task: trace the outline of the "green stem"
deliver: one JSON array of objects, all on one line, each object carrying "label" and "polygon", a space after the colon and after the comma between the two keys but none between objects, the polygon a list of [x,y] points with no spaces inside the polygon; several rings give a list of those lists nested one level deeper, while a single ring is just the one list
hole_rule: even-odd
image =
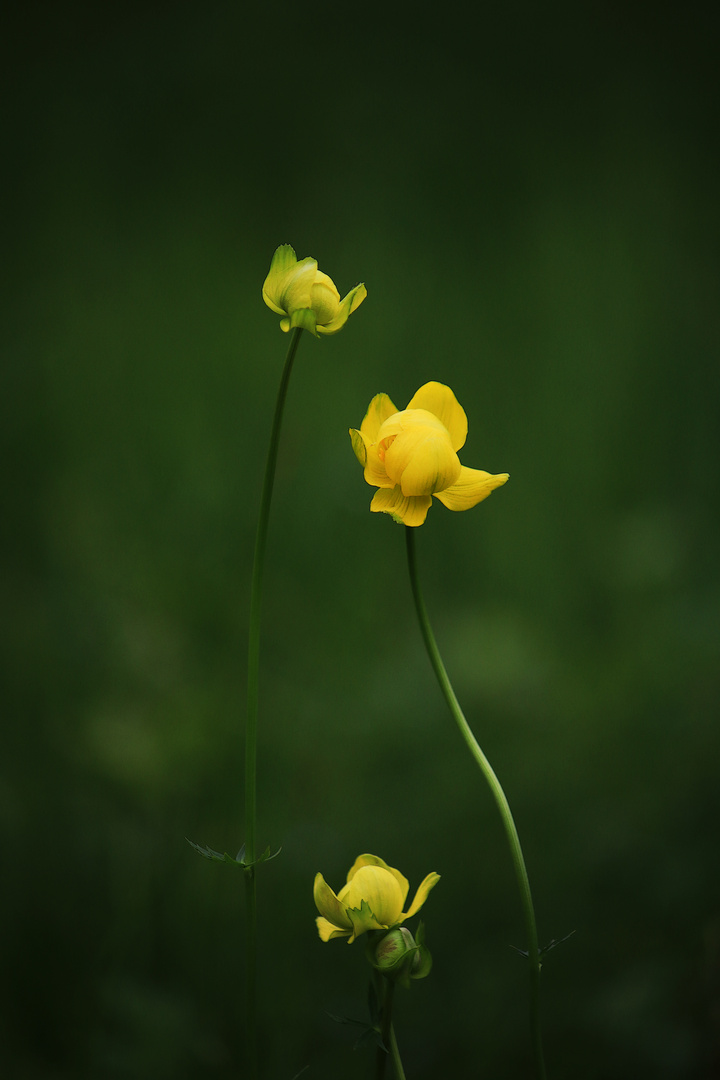
[{"label": "green stem", "polygon": [[264,563],[270,510],[283,412],[291,372],[302,329],[297,328],[292,330],[277,397],[263,484],[256,537],[250,599],[245,756],[245,849],[244,860],[247,865],[244,871],[246,898],[246,1027],[244,1047],[244,1059],[248,1078],[257,1077],[257,1026],[256,1022],[257,920],[255,872],[256,844],[256,771],[261,599]]},{"label": "green stem", "polygon": [[393,1064],[395,1080],[406,1080],[392,1023],[392,1009],[395,985],[393,981],[379,975],[376,985],[382,995],[381,1018],[381,1028],[380,1035],[385,1049],[378,1047],[376,1057],[376,1080],[383,1080],[385,1072],[385,1063],[389,1054]]},{"label": "green stem", "polygon": [[501,815],[509,846],[522,904],[528,947],[528,959],[530,982],[530,1013],[531,1033],[538,1080],[545,1080],[546,1075],[542,1044],[540,1017],[539,986],[541,969],[535,916],[528,875],[517,831],[507,798],[495,773],[473,734],[458,702],[438,649],[429,620],[420,588],[417,570],[413,528],[406,526],[407,557],[412,590],[423,639],[433,668],[442,692],[467,746],[488,783]]},{"label": "green stem", "polygon": [[400,1057],[396,1038],[393,1025],[391,1023],[389,1033],[390,1049],[390,1053],[395,1071],[396,1080],[406,1080],[405,1075]]}]

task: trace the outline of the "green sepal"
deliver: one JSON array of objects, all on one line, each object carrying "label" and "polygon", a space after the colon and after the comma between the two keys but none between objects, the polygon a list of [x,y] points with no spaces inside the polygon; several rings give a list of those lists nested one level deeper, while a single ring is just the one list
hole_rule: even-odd
[{"label": "green sepal", "polygon": [[[351,922],[355,936],[356,937],[365,932],[377,928],[377,921],[367,901],[363,897],[359,908],[346,908],[347,915]],[[371,925],[375,923],[375,928]]]},{"label": "green sepal", "polygon": [[421,921],[418,926],[415,938],[418,949],[417,958],[413,966],[411,974],[411,979],[418,979],[425,978],[430,972],[432,968],[432,956],[425,944],[425,924]]},{"label": "green sepal", "polygon": [[352,448],[359,463],[365,468],[367,461],[367,451],[365,443],[359,430],[355,429],[349,429],[351,440]]},{"label": "green sepal", "polygon": [[281,847],[273,854],[270,853],[269,845],[262,854],[252,863],[248,863],[245,859],[245,845],[243,844],[236,858],[231,857],[227,852],[222,853],[208,847],[204,847],[190,840],[186,836],[186,840],[192,848],[205,858],[209,860],[236,866],[244,870],[274,858],[280,853]]},{"label": "green sepal", "polygon": [[316,312],[311,308],[301,308],[293,311],[290,318],[290,329],[299,328],[307,330],[315,336],[318,336],[316,327],[317,325]]}]

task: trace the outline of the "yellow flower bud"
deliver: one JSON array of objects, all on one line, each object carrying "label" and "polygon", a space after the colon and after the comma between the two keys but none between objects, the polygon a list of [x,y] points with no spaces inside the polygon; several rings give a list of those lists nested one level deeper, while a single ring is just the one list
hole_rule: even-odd
[{"label": "yellow flower bud", "polygon": [[349,316],[362,302],[368,294],[364,284],[358,284],[342,301],[332,278],[317,269],[317,261],[309,257],[298,262],[294,249],[289,245],[282,245],[275,251],[269,272],[263,286],[263,297],[266,304],[275,312],[283,316],[280,323],[282,330],[286,332],[295,327],[301,327],[308,330],[316,336],[320,334],[334,334],[344,326]]},{"label": "yellow flower bud", "polygon": [[316,876],[313,891],[316,906],[321,915],[316,920],[320,937],[324,941],[347,936],[350,944],[360,935],[370,930],[387,930],[399,924],[419,911],[431,890],[440,878],[435,872],[427,875],[419,887],[407,912],[402,911],[409,889],[409,883],[399,871],[389,866],[377,856],[365,854],[358,857],[348,873],[346,883],[336,896],[319,872]]},{"label": "yellow flower bud", "polygon": [[404,411],[399,411],[385,393],[373,398],[360,429],[350,429],[353,450],[364,469],[365,482],[380,489],[371,501],[371,511],[388,513],[398,522],[414,527],[424,523],[433,495],[454,512],[469,509],[507,481],[509,474],[491,474],[462,466],[457,455],[467,436],[467,418],[450,387],[432,381],[419,388]]}]

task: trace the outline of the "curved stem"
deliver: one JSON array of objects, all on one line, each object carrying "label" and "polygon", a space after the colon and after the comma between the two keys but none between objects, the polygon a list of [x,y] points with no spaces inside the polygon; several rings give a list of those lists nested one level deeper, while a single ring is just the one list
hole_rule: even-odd
[{"label": "curved stem", "polygon": [[281,425],[286,395],[293,363],[302,331],[297,328],[292,331],[277,397],[263,484],[256,537],[250,599],[248,650],[247,703],[245,741],[245,849],[244,860],[247,865],[244,871],[246,898],[246,1024],[244,1055],[248,1078],[257,1076],[256,978],[257,928],[255,872],[256,844],[256,773],[261,599],[265,552]]},{"label": "curved stem", "polygon": [[507,798],[495,773],[473,734],[463,713],[446,671],[433,634],[420,588],[417,570],[413,528],[405,527],[408,564],[412,590],[423,639],[434,671],[442,692],[467,746],[488,783],[499,810],[507,838],[521,899],[528,945],[528,961],[530,980],[530,1012],[531,1032],[538,1080],[544,1080],[546,1076],[542,1044],[539,1002],[540,961],[536,923],[528,875],[517,831]]}]

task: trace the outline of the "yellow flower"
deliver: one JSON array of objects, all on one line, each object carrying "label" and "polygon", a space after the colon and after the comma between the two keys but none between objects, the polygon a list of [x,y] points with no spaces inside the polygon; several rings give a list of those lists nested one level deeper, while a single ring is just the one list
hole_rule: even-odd
[{"label": "yellow flower", "polygon": [[269,272],[263,286],[263,297],[266,304],[276,313],[285,316],[281,321],[281,329],[286,332],[291,328],[300,327],[308,330],[316,336],[320,334],[334,334],[344,326],[350,314],[360,305],[368,294],[364,284],[358,284],[341,302],[339,293],[332,279],[317,268],[317,261],[309,257],[298,262],[294,249],[289,245],[282,245],[275,251]]},{"label": "yellow flower", "polygon": [[460,511],[470,509],[508,480],[508,473],[494,474],[461,466],[457,453],[465,443],[468,428],[466,415],[450,388],[437,382],[428,382],[420,388],[403,411],[399,411],[386,394],[378,394],[372,400],[360,430],[350,429],[353,450],[364,469],[366,483],[381,489],[373,496],[370,511],[391,514],[395,521],[412,527],[423,524],[434,495],[451,510]]},{"label": "yellow flower", "polygon": [[409,889],[409,882],[399,871],[389,866],[379,857],[365,853],[358,857],[347,875],[347,882],[336,896],[319,872],[316,876],[313,891],[316,906],[321,914],[315,921],[322,941],[348,936],[350,943],[367,930],[387,930],[415,914],[423,905],[430,891],[440,878],[435,872],[427,875],[419,887],[407,912],[402,911]]}]

